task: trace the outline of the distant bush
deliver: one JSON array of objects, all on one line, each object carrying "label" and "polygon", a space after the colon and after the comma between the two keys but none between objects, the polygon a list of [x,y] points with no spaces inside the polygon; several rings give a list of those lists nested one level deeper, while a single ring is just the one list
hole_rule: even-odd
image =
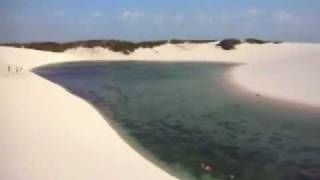
[{"label": "distant bush", "polygon": [[274,44],[281,44],[283,42],[281,41],[270,41]]},{"label": "distant bush", "polygon": [[263,44],[268,43],[271,41],[266,41],[258,39],[250,38],[246,39],[245,38],[245,42],[252,44]]},{"label": "distant bush", "polygon": [[263,44],[270,43],[279,44],[283,42],[279,41],[268,41],[251,38],[247,38],[249,39],[245,39],[246,44],[247,43],[254,44]]},{"label": "distant bush", "polygon": [[60,52],[64,50],[64,48],[63,44],[52,42],[42,42],[40,43],[30,43],[20,44],[18,43],[4,44],[3,45],[16,47],[21,48],[27,48],[39,50],[49,50],[55,52]]},{"label": "distant bush", "polygon": [[[116,40],[110,39],[112,40],[91,40],[77,41],[61,43],[55,42],[42,42],[20,43],[12,43],[2,44],[0,45],[11,46],[21,48],[21,47],[39,50],[58,52],[62,52],[70,49],[80,47],[91,48],[98,47],[107,48],[115,52],[120,52],[125,54],[129,54],[133,52],[139,48],[151,48],[162,45],[168,43],[174,44],[189,43],[204,43],[215,42],[215,40],[185,40],[173,39],[169,41],[167,40],[152,41],[134,42],[128,41]],[[223,49],[228,50],[234,49],[236,45],[241,44],[241,41],[237,39],[226,39],[220,42],[219,42],[217,46],[221,46]],[[258,40],[251,38],[245,40],[245,42],[259,44],[266,43],[267,41]],[[275,41],[272,43],[280,43],[282,42]]]},{"label": "distant bush", "polygon": [[189,43],[195,43],[195,44],[199,43],[203,43],[216,42],[216,40],[185,40],[174,39],[170,40],[171,45],[172,44],[176,44]]},{"label": "distant bush", "polygon": [[208,43],[215,42],[218,40],[189,40],[190,43]]},{"label": "distant bush", "polygon": [[235,49],[236,45],[237,45],[241,44],[241,40],[237,39],[225,39],[221,41],[216,45],[219,46],[223,49],[226,50],[230,50]]},{"label": "distant bush", "polygon": [[125,54],[129,54],[140,47],[147,48],[151,48],[157,46],[159,46],[166,43],[168,41],[149,41],[136,43],[128,41],[114,40],[89,40],[85,41],[78,41],[63,43],[48,42],[26,43],[15,43],[1,44],[7,46],[11,46],[21,48],[23,47],[32,49],[49,51],[58,52],[62,52],[68,49],[80,47],[91,48],[98,47],[107,48],[111,50],[116,52],[120,52]]}]

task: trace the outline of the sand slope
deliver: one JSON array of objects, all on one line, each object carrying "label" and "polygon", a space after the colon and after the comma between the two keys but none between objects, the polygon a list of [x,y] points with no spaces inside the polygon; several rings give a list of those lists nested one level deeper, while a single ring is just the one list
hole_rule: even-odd
[{"label": "sand slope", "polygon": [[81,99],[72,95],[54,84],[27,71],[20,73],[7,73],[7,64],[29,68],[45,63],[71,60],[69,55],[28,50],[0,47],[2,76],[0,78],[1,99],[0,104],[1,109],[0,118],[0,179],[5,180],[73,180],[110,179],[124,180],[131,179],[175,179],[145,159],[128,146],[93,108]]},{"label": "sand slope", "polygon": [[[286,101],[295,104],[308,105],[318,107],[320,107],[320,45],[316,44],[298,44],[294,45],[288,45],[285,52],[279,52],[275,51],[266,56],[271,60],[260,62],[256,62],[236,68],[230,73],[236,84],[247,90],[261,95]],[[280,57],[282,53],[286,53],[284,57]]]}]

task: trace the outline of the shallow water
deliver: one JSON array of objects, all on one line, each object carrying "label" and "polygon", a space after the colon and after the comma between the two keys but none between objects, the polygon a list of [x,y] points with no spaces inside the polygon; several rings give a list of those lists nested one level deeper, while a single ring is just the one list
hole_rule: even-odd
[{"label": "shallow water", "polygon": [[[236,66],[232,64],[212,63],[199,63],[183,62],[179,63],[141,62],[82,62],[51,65],[35,69],[34,72],[64,87],[72,93],[85,99],[96,107],[122,136],[141,153],[148,154],[148,158],[153,160],[174,175],[183,179],[225,179],[254,180],[291,180],[320,179],[320,113],[310,113],[299,109],[289,108],[271,104],[260,100],[256,101],[239,96],[232,87],[225,83],[224,73],[230,68]],[[212,167],[212,171],[206,171],[201,167],[201,163]]]}]

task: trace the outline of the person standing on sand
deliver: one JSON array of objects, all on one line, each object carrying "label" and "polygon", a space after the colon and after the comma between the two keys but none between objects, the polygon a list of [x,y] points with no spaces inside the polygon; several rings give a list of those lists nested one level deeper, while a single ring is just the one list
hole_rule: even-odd
[{"label": "person standing on sand", "polygon": [[10,72],[11,68],[9,64],[8,68],[8,72]]}]

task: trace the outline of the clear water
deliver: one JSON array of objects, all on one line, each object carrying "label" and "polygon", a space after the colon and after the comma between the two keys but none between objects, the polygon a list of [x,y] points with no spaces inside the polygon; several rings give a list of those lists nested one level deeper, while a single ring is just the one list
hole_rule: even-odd
[{"label": "clear water", "polygon": [[[93,105],[102,113],[113,127],[135,148],[141,153],[146,155],[164,169],[181,179],[227,179],[250,180],[311,180],[320,179],[320,113],[309,113],[302,110],[268,103],[261,100],[247,99],[236,94],[224,82],[224,74],[227,70],[236,65],[216,63],[197,63],[123,62],[83,62],[79,63],[69,63],[46,66],[33,70],[38,74],[62,86],[74,94],[85,99]],[[212,167],[212,171],[207,171],[201,168],[201,163]]]}]

